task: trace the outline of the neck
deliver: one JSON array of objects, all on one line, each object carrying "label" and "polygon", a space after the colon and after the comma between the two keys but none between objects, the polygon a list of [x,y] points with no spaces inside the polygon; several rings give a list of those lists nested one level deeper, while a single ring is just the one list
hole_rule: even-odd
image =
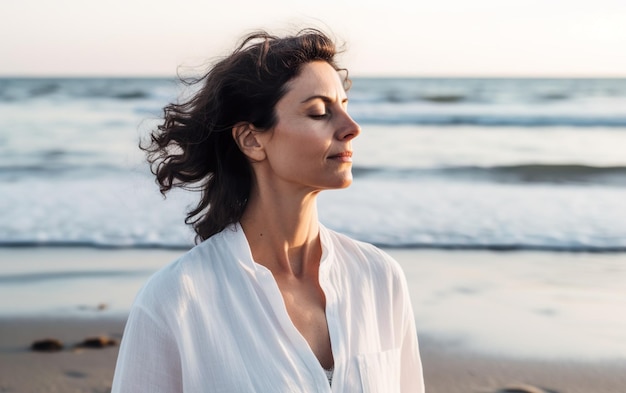
[{"label": "neck", "polygon": [[252,192],[241,220],[241,225],[247,238],[253,257],[257,263],[264,265],[275,274],[285,274],[299,277],[308,273],[316,275],[321,255],[321,244],[319,238],[319,227],[316,202],[317,192],[294,196],[268,190],[261,190],[257,188]]}]

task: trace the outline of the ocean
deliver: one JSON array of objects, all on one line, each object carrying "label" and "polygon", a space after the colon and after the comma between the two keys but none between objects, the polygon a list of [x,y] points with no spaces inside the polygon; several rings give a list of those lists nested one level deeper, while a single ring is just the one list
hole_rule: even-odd
[{"label": "ocean", "polygon": [[[626,358],[625,278],[626,236],[626,79],[388,79],[354,78],[348,109],[363,129],[354,142],[354,184],[347,189],[322,192],[318,200],[320,220],[328,227],[386,248],[405,271],[420,335],[483,352],[578,359]],[[197,195],[177,189],[164,200],[137,145],[159,122],[163,106],[187,91],[173,79],[0,79],[0,322],[14,316],[91,317],[126,316],[137,291],[154,271],[175,259],[194,244],[194,234],[183,222],[186,211],[197,202]]]},{"label": "ocean", "polygon": [[[456,249],[528,249],[593,252],[626,251],[626,79],[534,79],[354,78],[349,95],[349,111],[364,131],[354,142],[354,184],[345,190],[323,192],[319,199],[320,220],[327,226],[362,240],[389,247]],[[158,123],[164,105],[186,92],[174,79],[123,78],[67,79],[4,79],[0,79],[0,247],[48,246],[134,248],[189,248],[195,240],[192,231],[182,223],[186,212],[198,196],[177,190],[163,200],[137,145]]]}]

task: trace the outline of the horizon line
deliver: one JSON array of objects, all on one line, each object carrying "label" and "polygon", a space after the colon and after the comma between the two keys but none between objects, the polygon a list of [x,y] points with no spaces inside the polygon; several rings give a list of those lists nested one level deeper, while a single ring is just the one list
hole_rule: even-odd
[{"label": "horizon line", "polygon": [[[368,74],[351,74],[350,79],[460,79],[626,79],[626,73],[622,75],[580,74],[490,74],[430,74],[426,73],[422,74]],[[85,74],[81,73],[73,74],[4,74],[0,73],[0,79],[179,79],[179,76],[174,74],[169,75],[163,74]]]}]

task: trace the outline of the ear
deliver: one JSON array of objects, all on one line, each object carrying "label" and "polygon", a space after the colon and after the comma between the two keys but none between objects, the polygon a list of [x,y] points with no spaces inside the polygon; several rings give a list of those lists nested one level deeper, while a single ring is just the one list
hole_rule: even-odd
[{"label": "ear", "polygon": [[253,125],[247,122],[238,122],[232,129],[232,135],[240,150],[252,161],[263,161],[266,157],[265,152],[262,145],[257,137],[259,132]]}]

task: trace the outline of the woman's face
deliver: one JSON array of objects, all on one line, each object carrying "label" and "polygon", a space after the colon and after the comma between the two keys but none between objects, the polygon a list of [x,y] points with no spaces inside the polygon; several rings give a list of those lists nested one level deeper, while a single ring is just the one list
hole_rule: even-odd
[{"label": "woman's face", "polygon": [[306,192],[348,187],[352,181],[352,153],[351,142],[360,132],[360,127],[347,113],[347,97],[340,76],[331,65],[321,60],[305,64],[299,75],[287,84],[287,92],[276,105],[277,124],[268,132],[258,134],[264,141],[267,169],[264,173],[272,181],[293,186]]}]

